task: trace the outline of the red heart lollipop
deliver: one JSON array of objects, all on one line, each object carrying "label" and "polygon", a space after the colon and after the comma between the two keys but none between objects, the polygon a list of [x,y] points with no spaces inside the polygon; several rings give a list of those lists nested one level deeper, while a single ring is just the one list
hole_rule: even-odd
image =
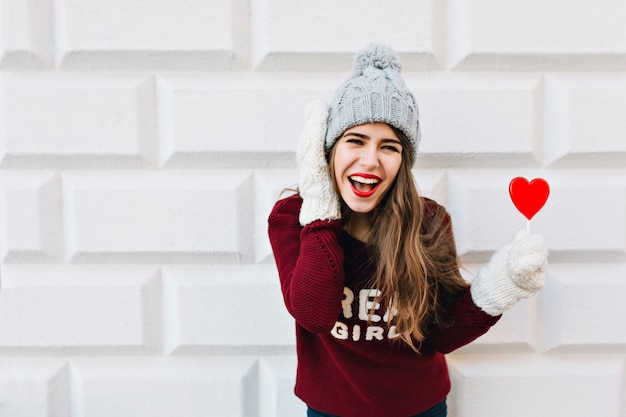
[{"label": "red heart lollipop", "polygon": [[517,177],[510,182],[509,189],[509,193],[516,208],[529,220],[544,206],[548,198],[550,190],[547,181],[541,178],[536,178],[529,182],[526,178],[521,177]]}]

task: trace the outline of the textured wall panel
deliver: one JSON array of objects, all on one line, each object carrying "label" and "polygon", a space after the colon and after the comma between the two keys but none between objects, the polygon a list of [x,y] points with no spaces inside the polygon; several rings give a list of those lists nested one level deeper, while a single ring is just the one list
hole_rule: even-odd
[{"label": "textured wall panel", "polygon": [[297,170],[266,170],[255,173],[255,201],[257,209],[255,219],[255,255],[258,262],[267,262],[274,263],[270,243],[268,237],[268,218],[274,205],[278,199],[283,198],[293,194],[293,190],[297,188],[298,182]]},{"label": "textured wall panel", "polygon": [[622,70],[626,61],[626,33],[623,29],[623,22],[626,17],[626,4],[619,0],[579,0],[574,3],[564,0],[533,0],[521,2],[493,2],[489,0],[472,0],[448,3],[449,53],[449,62],[455,69],[511,71],[528,70],[588,70],[593,69]]},{"label": "textured wall panel", "polygon": [[0,67],[14,69],[22,68],[27,69],[49,67],[52,63],[52,10],[50,1],[3,0],[0,6]]},{"label": "textured wall panel", "polygon": [[504,355],[499,357],[462,356],[451,359],[452,377],[455,392],[451,407],[454,417],[472,417],[477,416],[492,417],[505,415],[513,417],[531,416],[546,417],[564,415],[575,417],[585,417],[591,415],[597,415],[617,417],[621,416],[619,384],[621,386],[623,361],[616,358],[581,357],[549,358]]},{"label": "textured wall panel", "polygon": [[341,81],[337,78],[332,78],[332,87],[328,81],[320,80],[308,81],[291,77],[243,76],[183,77],[159,77],[160,133],[162,140],[161,160],[169,166],[222,167],[226,168],[241,167],[295,167],[295,149],[304,116],[306,104],[314,100],[330,100],[333,86]]},{"label": "textured wall panel", "polygon": [[3,193],[0,199],[2,203],[2,249],[4,262],[58,262],[62,260],[63,248],[61,200],[61,185],[59,176],[53,173],[44,171],[13,171],[2,174]]},{"label": "textured wall panel", "polygon": [[27,359],[1,358],[0,363],[0,415],[8,417],[70,417],[69,386],[69,376],[67,364],[63,360],[57,359],[51,359],[31,358]]},{"label": "textured wall panel", "polygon": [[154,91],[152,79],[144,76],[105,77],[46,74],[41,75],[21,74],[11,74],[2,76],[2,111],[0,115],[3,125],[0,145],[4,152],[3,165],[10,167],[17,166],[37,167],[50,166],[74,166],[94,168],[101,164],[105,166],[147,166],[153,159],[155,134]]},{"label": "textured wall panel", "polygon": [[252,3],[252,32],[253,64],[255,68],[265,70],[297,70],[301,71],[320,70],[350,70],[354,51],[361,49],[369,42],[384,42],[393,44],[402,55],[408,69],[431,69],[440,67],[441,41],[441,26],[443,3],[431,0],[421,0],[408,2],[395,0],[390,1],[368,0],[339,2],[323,0],[312,3],[298,3],[287,0],[261,0]]},{"label": "textured wall panel", "polygon": [[242,67],[247,61],[248,11],[243,1],[216,0],[209,2],[198,0],[184,0],[174,3],[164,0],[140,0],[129,3],[123,0],[115,0],[103,2],[91,0],[60,0],[55,2],[57,62],[64,67],[86,69],[95,67],[100,68],[225,70]]},{"label": "textured wall panel", "polygon": [[89,359],[77,360],[72,365],[74,379],[73,392],[80,400],[73,405],[72,417],[106,417],[113,416],[126,417],[137,416],[168,417],[176,415],[189,417],[220,416],[246,417],[256,415],[257,403],[254,393],[256,389],[256,361],[248,357],[226,358],[126,358],[93,360]]},{"label": "textured wall panel", "polygon": [[416,166],[434,168],[470,166],[475,167],[504,167],[528,165],[536,165],[540,155],[539,141],[541,124],[540,112],[540,80],[534,76],[505,77],[501,76],[433,75],[416,77],[407,76],[405,80],[414,93],[419,107],[422,138]]},{"label": "textured wall panel", "polygon": [[600,168],[626,168],[626,120],[623,115],[623,104],[626,100],[626,76],[559,76],[551,75],[546,77],[545,128],[545,151],[546,159],[552,166],[575,168],[593,166]]},{"label": "textured wall panel", "polygon": [[550,270],[548,286],[541,295],[542,347],[546,350],[556,350],[560,352],[604,352],[608,351],[623,352],[626,342],[626,328],[621,317],[626,317],[626,306],[623,302],[626,298],[626,267],[622,264],[582,264],[580,265],[553,265]]},{"label": "textured wall panel", "polygon": [[122,268],[110,266],[106,268],[55,266],[6,266],[3,271],[3,287],[0,293],[0,352],[18,353],[50,351],[79,354],[104,352],[111,353],[131,353],[154,352],[160,343],[160,296],[156,270],[148,267],[132,267]]},{"label": "textured wall panel", "polygon": [[428,170],[414,169],[413,172],[414,179],[420,195],[434,200],[445,207],[447,203],[447,185],[445,172],[441,170]]},{"label": "textured wall panel", "polygon": [[297,361],[296,356],[266,356],[259,363],[260,391],[259,417],[281,417],[302,416],[306,415],[306,407],[304,403],[293,395],[293,387],[295,383],[295,376]]},{"label": "textured wall panel", "polygon": [[165,312],[166,320],[165,348],[168,353],[185,354],[212,350],[229,352],[262,347],[291,347],[295,344],[293,320],[284,307],[278,279],[274,266],[237,267],[221,267],[204,268],[167,268],[164,273],[165,282],[164,287]]},{"label": "textured wall panel", "polygon": [[247,234],[251,224],[250,213],[253,208],[248,204],[251,194],[248,174],[244,172],[181,171],[177,172],[153,172],[139,173],[119,172],[97,173],[74,172],[64,175],[64,184],[66,188],[65,208],[68,257],[76,261],[165,262],[196,262],[214,259],[230,262],[250,258],[251,240]]}]

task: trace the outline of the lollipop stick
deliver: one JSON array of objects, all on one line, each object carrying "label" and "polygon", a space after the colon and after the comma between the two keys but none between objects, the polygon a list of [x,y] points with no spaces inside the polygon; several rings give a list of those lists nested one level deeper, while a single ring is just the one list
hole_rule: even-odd
[{"label": "lollipop stick", "polygon": [[530,220],[527,220],[527,226],[526,224],[527,233],[530,234]]}]

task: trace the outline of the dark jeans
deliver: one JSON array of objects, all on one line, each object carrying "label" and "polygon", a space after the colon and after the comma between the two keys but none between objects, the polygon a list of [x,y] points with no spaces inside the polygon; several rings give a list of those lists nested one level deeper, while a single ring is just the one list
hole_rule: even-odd
[{"label": "dark jeans", "polygon": [[[445,400],[430,409],[418,414],[412,417],[447,417],[447,411],[446,400]],[[314,410],[309,407],[307,411],[307,417],[340,417]]]}]

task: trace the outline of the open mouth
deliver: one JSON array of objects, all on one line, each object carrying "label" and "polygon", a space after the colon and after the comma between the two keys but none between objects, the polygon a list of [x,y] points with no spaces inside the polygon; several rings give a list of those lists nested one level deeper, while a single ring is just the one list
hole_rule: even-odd
[{"label": "open mouth", "polygon": [[369,197],[374,194],[381,182],[381,179],[378,177],[370,175],[359,174],[355,174],[348,177],[354,193],[356,195],[359,197]]}]

